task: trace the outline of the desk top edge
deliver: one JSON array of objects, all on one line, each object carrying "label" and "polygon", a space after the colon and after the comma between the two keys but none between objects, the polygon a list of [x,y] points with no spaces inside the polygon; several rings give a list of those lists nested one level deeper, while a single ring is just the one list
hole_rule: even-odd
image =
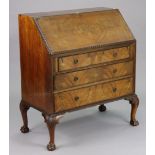
[{"label": "desk top edge", "polygon": [[97,8],[86,8],[80,9],[66,10],[57,11],[45,12],[31,13],[21,13],[18,15],[24,15],[34,17],[38,17],[49,16],[60,15],[69,14],[80,13],[91,12],[96,11],[100,11],[113,10],[113,8],[99,7],[95,7]]}]

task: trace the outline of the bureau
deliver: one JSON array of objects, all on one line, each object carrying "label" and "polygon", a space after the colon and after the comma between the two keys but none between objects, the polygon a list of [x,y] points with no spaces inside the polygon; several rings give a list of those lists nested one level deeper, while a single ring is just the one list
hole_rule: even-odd
[{"label": "bureau", "polygon": [[32,107],[40,111],[48,128],[50,137],[50,141],[46,148],[51,151],[55,150],[54,135],[56,125],[61,117],[67,112],[78,110],[89,107],[99,105],[98,110],[103,113],[106,109],[106,103],[122,99],[128,100],[131,105],[131,111],[130,124],[135,127],[139,124],[136,118],[136,113],[139,103],[139,99],[135,93],[136,53],[136,41],[118,9],[98,8],[91,9],[86,9],[70,11],[51,12],[45,13],[20,14],[19,19],[20,56],[21,68],[21,85],[22,97],[20,105],[20,109],[23,120],[23,125],[20,132],[25,133],[29,132],[28,123],[27,112],[30,107]]}]

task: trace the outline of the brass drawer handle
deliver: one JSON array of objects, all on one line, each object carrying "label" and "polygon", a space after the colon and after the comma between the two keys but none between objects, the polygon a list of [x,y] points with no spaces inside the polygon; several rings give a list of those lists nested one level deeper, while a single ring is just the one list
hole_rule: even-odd
[{"label": "brass drawer handle", "polygon": [[79,99],[79,97],[77,96],[73,99],[76,101],[80,100]]},{"label": "brass drawer handle", "polygon": [[117,71],[117,69],[113,69],[113,73],[116,73]]},{"label": "brass drawer handle", "polygon": [[74,64],[77,64],[78,63],[78,59],[74,59]]},{"label": "brass drawer handle", "polygon": [[78,77],[74,77],[74,81],[78,81]]},{"label": "brass drawer handle", "polygon": [[113,89],[113,92],[116,92],[117,90],[117,88],[115,86]]},{"label": "brass drawer handle", "polygon": [[117,57],[117,52],[114,51],[113,53],[113,57]]}]

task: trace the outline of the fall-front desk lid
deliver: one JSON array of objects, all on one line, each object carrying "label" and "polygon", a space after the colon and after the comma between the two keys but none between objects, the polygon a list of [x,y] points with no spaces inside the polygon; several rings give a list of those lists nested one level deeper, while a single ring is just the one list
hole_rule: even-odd
[{"label": "fall-front desk lid", "polygon": [[33,14],[33,17],[38,28],[40,32],[40,33],[46,42],[46,44],[51,53],[56,53],[64,51],[70,51],[80,49],[95,48],[93,47],[102,46],[118,42],[122,42],[130,40],[134,40],[134,37],[131,32],[121,14],[119,10],[117,9],[110,9],[101,8],[97,9],[90,9],[70,11],[68,13],[64,12],[55,13],[51,13]]}]

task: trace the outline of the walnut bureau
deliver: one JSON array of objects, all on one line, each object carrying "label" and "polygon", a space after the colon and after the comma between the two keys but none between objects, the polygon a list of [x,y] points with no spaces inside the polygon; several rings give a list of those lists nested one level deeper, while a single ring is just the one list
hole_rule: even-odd
[{"label": "walnut bureau", "polygon": [[131,105],[131,113],[130,124],[135,127],[139,124],[135,117],[139,102],[139,100],[135,92],[136,45],[136,41],[118,9],[98,8],[93,9],[88,9],[69,11],[52,12],[44,13],[20,14],[19,18],[20,56],[21,68],[21,81],[22,99],[20,105],[20,109],[22,116],[24,125],[21,128],[21,132],[25,133],[29,132],[27,114],[28,109],[32,107],[40,111],[42,114],[49,130],[50,141],[47,147],[50,151],[55,150],[54,135],[55,127],[59,120],[65,113],[97,105],[99,105],[99,111],[102,112],[106,110],[105,103],[123,99],[128,100]]}]

